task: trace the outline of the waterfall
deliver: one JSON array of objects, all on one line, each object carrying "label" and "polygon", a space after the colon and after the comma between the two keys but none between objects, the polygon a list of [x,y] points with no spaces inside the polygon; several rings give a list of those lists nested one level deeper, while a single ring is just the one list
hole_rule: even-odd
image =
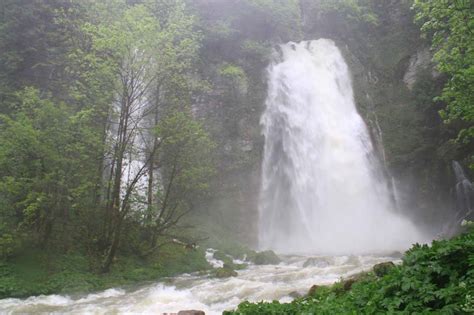
[{"label": "waterfall", "polygon": [[474,204],[473,206],[474,198],[474,188],[469,180],[465,174],[461,166],[457,161],[453,161],[452,165],[456,180],[455,189],[455,210],[457,214],[461,217],[465,218],[471,216],[474,211]]},{"label": "waterfall", "polygon": [[315,253],[322,254],[374,253],[406,249],[412,242],[420,241],[420,236],[413,224],[396,214],[387,183],[381,172],[366,125],[358,113],[355,106],[349,70],[340,52],[332,40],[325,39],[296,43],[291,42],[280,46],[268,71],[268,93],[265,110],[261,119],[265,140],[259,215],[259,244],[262,249],[272,249],[284,253]]}]

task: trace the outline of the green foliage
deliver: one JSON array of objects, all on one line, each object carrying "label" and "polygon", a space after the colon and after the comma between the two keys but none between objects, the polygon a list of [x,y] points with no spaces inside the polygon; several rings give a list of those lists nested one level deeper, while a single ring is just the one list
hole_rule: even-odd
[{"label": "green foliage", "polygon": [[421,30],[425,36],[431,39],[434,56],[438,71],[447,75],[448,79],[441,94],[438,99],[446,103],[446,109],[439,112],[447,124],[462,121],[457,138],[459,142],[469,143],[474,136],[474,87],[474,4],[470,1],[450,1],[436,0],[432,1],[420,0],[415,0],[413,6],[416,13],[415,20],[421,24]]},{"label": "green foliage", "polygon": [[[83,137],[88,133],[86,116],[76,116],[63,104],[55,104],[49,100],[40,98],[37,90],[29,88],[17,93],[15,102],[10,103],[11,108],[15,108],[15,114],[11,116],[2,116],[0,139],[0,179],[0,195],[3,203],[0,215],[14,232],[18,229],[32,233],[39,242],[45,242],[49,241],[54,228],[64,224],[74,216],[75,205],[71,202],[73,197],[82,198],[91,196],[82,189],[90,184],[91,173],[85,172],[84,168],[91,165],[89,152],[86,148],[94,148],[94,138]],[[58,231],[56,237],[70,239]],[[77,125],[81,125],[82,129],[77,129]]]},{"label": "green foliage", "polygon": [[224,84],[228,87],[231,92],[232,90],[232,96],[237,99],[238,97],[246,94],[248,87],[248,80],[245,71],[241,67],[231,64],[225,63],[220,66],[219,71],[219,75],[223,78]]},{"label": "green foliage", "polygon": [[286,304],[275,301],[270,303],[261,302],[255,304],[247,302],[241,303],[235,312],[228,311],[223,314],[415,314],[426,313],[447,314],[468,314],[473,311],[474,273],[474,230],[451,240],[434,241],[431,246],[425,245],[414,245],[405,255],[401,265],[389,269],[383,277],[379,278],[370,273],[359,278],[351,284],[350,291],[342,290],[345,281],[337,283],[331,287],[320,287],[311,295]]},{"label": "green foliage", "polygon": [[[188,113],[182,112],[172,112],[162,119],[157,127],[157,134],[161,140],[161,161],[168,167],[163,171],[163,176],[170,176],[173,171],[173,166],[177,168],[174,174],[175,185],[172,193],[183,195],[196,197],[200,194],[207,192],[210,177],[214,171],[212,160],[212,153],[214,144],[200,122],[193,119]],[[182,201],[181,198],[176,198],[176,201]]]},{"label": "green foliage", "polygon": [[[0,260],[13,261],[32,245],[41,247],[49,254],[50,249],[59,255],[73,252],[88,257],[91,271],[97,271],[104,252],[110,253],[107,258],[122,254],[135,254],[141,251],[143,225],[153,226],[149,221],[154,218],[162,233],[172,225],[173,233],[180,234],[175,222],[192,208],[191,202],[198,200],[207,188],[212,171],[210,153],[213,146],[208,136],[190,114],[191,94],[204,87],[196,75],[196,62],[200,47],[201,34],[194,17],[188,11],[184,1],[127,1],[123,0],[93,1],[38,0],[33,3],[6,1],[0,6],[0,106]],[[155,188],[146,192],[178,210],[173,215],[161,218],[164,206],[155,210],[155,217],[145,216],[143,203],[133,186],[127,201],[120,200],[125,155],[137,154],[139,150],[133,142],[136,137],[144,137],[145,132],[147,137],[160,139],[159,164],[152,167],[162,168],[163,180],[168,179],[171,168],[176,167],[178,176],[173,175],[172,191],[165,197],[159,186],[168,186],[160,182],[154,182]],[[118,200],[111,200],[111,184],[115,178],[114,193]],[[122,228],[128,241],[119,246]],[[114,252],[110,251],[112,239],[115,245]],[[117,129],[123,131],[113,137]],[[137,111],[145,114],[136,117]]]},{"label": "green foliage", "polygon": [[29,250],[7,262],[0,262],[0,298],[13,297],[25,297],[33,295],[61,293],[84,293],[107,289],[113,287],[129,285],[138,282],[143,283],[179,274],[211,269],[202,250],[188,250],[179,245],[172,244],[162,248],[160,254],[145,260],[139,257],[131,255],[117,257],[116,263],[107,275],[99,275],[90,268],[90,258],[79,253],[67,254],[58,254],[51,258],[50,253],[46,253],[35,250]]}]

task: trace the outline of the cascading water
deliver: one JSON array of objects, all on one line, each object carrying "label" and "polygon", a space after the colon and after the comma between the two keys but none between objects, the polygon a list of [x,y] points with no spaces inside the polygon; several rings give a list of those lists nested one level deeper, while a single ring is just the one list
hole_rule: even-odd
[{"label": "cascading water", "polygon": [[405,249],[415,241],[420,241],[420,236],[414,226],[395,212],[385,180],[381,175],[367,128],[355,107],[349,71],[344,59],[333,41],[326,39],[281,45],[279,55],[269,69],[269,87],[265,111],[261,120],[265,140],[260,207],[259,240],[261,249],[271,249],[285,253],[313,253],[336,254],[384,252]]},{"label": "cascading water", "polygon": [[453,161],[452,165],[456,180],[455,189],[455,210],[460,218],[463,219],[472,215],[474,211],[474,206],[473,202],[474,196],[474,188],[472,184],[467,177],[463,170],[461,165],[457,161]]}]

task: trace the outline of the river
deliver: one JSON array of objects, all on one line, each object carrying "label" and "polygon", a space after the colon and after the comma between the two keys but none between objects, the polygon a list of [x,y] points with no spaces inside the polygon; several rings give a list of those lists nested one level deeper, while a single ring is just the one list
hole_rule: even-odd
[{"label": "river", "polygon": [[[175,313],[181,310],[195,309],[204,311],[208,314],[220,314],[225,310],[233,309],[241,302],[245,300],[254,301],[267,301],[278,300],[282,302],[290,302],[296,294],[304,295],[313,284],[332,284],[342,277],[346,277],[369,269],[375,264],[389,260],[394,261],[394,257],[370,256],[315,256],[311,258],[309,266],[303,267],[310,257],[300,256],[282,256],[283,261],[277,265],[257,265],[249,264],[246,269],[238,271],[238,276],[224,279],[211,278],[207,275],[199,274],[186,274],[133,289],[114,288],[103,291],[85,295],[72,296],[64,295],[53,295],[30,297],[26,299],[6,299],[0,300],[0,313],[13,314],[37,313],[60,314],[66,313],[83,314],[152,314]],[[211,260],[214,265],[219,262]]]}]

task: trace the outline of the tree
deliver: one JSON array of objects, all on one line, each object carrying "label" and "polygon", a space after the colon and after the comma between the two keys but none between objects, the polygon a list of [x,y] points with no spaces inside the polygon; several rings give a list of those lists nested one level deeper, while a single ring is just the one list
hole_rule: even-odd
[{"label": "tree", "polygon": [[70,228],[77,216],[79,200],[90,199],[89,189],[93,175],[90,171],[94,162],[88,149],[92,144],[93,138],[88,138],[87,116],[80,113],[75,113],[62,103],[56,103],[40,97],[40,92],[32,88],[28,88],[16,94],[16,102],[12,105],[16,110],[13,115],[0,117],[0,199],[2,203],[0,214],[10,225],[10,230],[19,235],[23,232],[28,232],[28,239],[45,248],[52,239],[57,244],[67,247],[73,243],[74,234]]},{"label": "tree", "polygon": [[[116,97],[109,111],[108,138],[110,145],[110,155],[105,157],[107,176],[105,198],[104,232],[101,243],[106,252],[102,268],[104,272],[108,271],[117,252],[124,224],[132,212],[141,210],[135,191],[145,189],[144,177],[148,175],[147,201],[148,209],[152,207],[154,195],[160,183],[156,182],[157,152],[161,145],[161,139],[152,131],[164,116],[172,110],[184,110],[190,102],[193,89],[193,64],[199,48],[199,33],[195,32],[193,18],[186,13],[183,2],[167,3],[148,1],[129,6],[120,1],[98,4],[96,12],[102,12],[103,17],[97,19],[97,24],[89,23],[85,25],[85,29],[93,40],[92,58],[102,58],[101,64],[107,62],[115,75],[114,93]],[[164,6],[158,4],[169,4]]]},{"label": "tree", "polygon": [[[67,97],[67,90],[68,77],[65,70],[67,66],[66,58],[76,36],[77,25],[84,15],[84,8],[81,2],[65,0],[38,0],[34,1],[22,0],[3,0],[0,6],[0,49],[2,53],[0,57],[0,101],[4,100],[26,86],[33,86],[39,90],[42,96],[46,96],[49,92],[52,97],[57,99]],[[58,23],[58,19],[65,19],[69,23]],[[2,113],[7,108],[2,108]]]},{"label": "tree", "polygon": [[142,216],[143,220],[143,240],[148,243],[145,254],[151,253],[160,246],[158,238],[181,238],[176,234],[181,219],[193,210],[194,206],[207,191],[210,179],[213,173],[212,152],[214,145],[200,123],[195,121],[187,111],[173,111],[167,114],[160,121],[155,130],[159,143],[159,149],[155,153],[155,158],[161,162],[155,165],[160,176],[159,187],[157,187],[154,201],[152,205],[148,205],[146,215]]}]

